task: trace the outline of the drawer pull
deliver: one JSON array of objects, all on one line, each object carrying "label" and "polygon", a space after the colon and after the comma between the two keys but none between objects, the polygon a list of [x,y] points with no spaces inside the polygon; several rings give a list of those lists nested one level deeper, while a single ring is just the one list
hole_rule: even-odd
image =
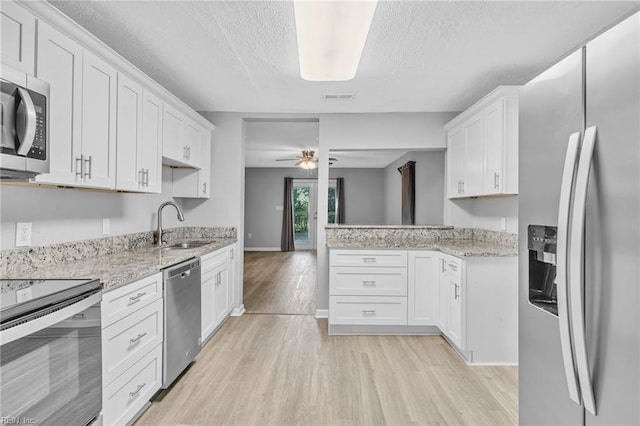
[{"label": "drawer pull", "polygon": [[374,310],[362,310],[363,317],[364,316],[374,316],[376,313],[376,311]]},{"label": "drawer pull", "polygon": [[139,333],[137,337],[130,339],[130,345],[132,345],[138,343],[143,337],[147,335],[147,332],[143,332],[145,333]]},{"label": "drawer pull", "polygon": [[142,292],[144,293],[139,293],[135,296],[131,296],[129,299],[129,304],[132,304],[138,302],[145,294],[146,296],[146,292]]},{"label": "drawer pull", "polygon": [[129,393],[129,398],[134,398],[141,390],[146,384],[147,383],[143,383],[138,385],[137,386],[135,391]]},{"label": "drawer pull", "polygon": [[453,263],[449,263],[448,266],[451,270],[456,271],[457,271],[457,265]]},{"label": "drawer pull", "polygon": [[376,285],[376,281],[369,281],[363,280],[362,282],[364,286],[374,286]]},{"label": "drawer pull", "polygon": [[376,258],[374,257],[364,257],[366,258],[362,258],[364,263],[374,263],[376,262]]}]

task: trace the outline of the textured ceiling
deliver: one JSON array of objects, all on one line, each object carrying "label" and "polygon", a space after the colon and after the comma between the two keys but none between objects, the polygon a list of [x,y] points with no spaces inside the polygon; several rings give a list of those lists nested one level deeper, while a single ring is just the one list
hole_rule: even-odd
[{"label": "textured ceiling", "polygon": [[[587,1],[577,2],[552,1],[532,2],[497,1],[439,1],[433,2],[381,1],[378,5],[356,78],[348,82],[321,83],[304,81],[299,76],[293,5],[290,1],[52,1],[53,5],[64,12],[146,73],[197,110],[260,112],[383,112],[406,111],[461,111],[498,85],[524,83],[580,43],[636,7],[638,2]],[[351,101],[323,101],[321,93],[355,91],[355,99]]]}]

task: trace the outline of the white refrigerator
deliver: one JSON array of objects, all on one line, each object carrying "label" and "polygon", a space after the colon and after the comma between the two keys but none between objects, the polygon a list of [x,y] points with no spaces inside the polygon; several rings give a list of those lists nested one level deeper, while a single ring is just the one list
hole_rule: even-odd
[{"label": "white refrigerator", "polygon": [[640,425],[640,35],[640,14],[636,13],[587,43],[585,47],[575,52],[522,87],[520,92],[519,149],[519,230],[521,238],[519,250],[519,339],[520,371],[519,418],[522,425]]}]

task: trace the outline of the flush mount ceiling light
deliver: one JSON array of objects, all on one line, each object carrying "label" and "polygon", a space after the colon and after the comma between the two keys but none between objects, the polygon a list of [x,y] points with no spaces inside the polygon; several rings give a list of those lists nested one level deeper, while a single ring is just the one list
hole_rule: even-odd
[{"label": "flush mount ceiling light", "polygon": [[377,5],[377,0],[369,1],[321,0],[317,1],[301,0],[294,0],[294,6],[301,78],[310,81],[343,81],[350,80],[355,76],[369,30]]}]

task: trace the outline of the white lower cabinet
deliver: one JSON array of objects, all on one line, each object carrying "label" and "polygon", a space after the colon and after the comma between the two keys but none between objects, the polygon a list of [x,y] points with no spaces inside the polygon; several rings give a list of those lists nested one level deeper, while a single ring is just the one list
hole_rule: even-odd
[{"label": "white lower cabinet", "polygon": [[202,272],[201,285],[201,341],[204,343],[219,327],[229,315],[231,311],[231,293],[233,286],[231,270],[231,263],[234,253],[234,244],[215,251],[201,257],[201,268]]},{"label": "white lower cabinet", "polygon": [[157,273],[153,275],[104,293],[102,304],[103,415],[103,424],[108,425],[128,424],[145,406],[153,395],[159,390],[162,383],[162,350],[164,323],[164,315],[162,292],[162,273]]},{"label": "white lower cabinet", "polygon": [[[330,273],[329,328],[331,333],[344,326],[353,326],[344,331],[350,334],[383,332],[416,333],[441,332],[470,364],[517,364],[518,356],[517,286],[518,274],[518,257],[467,257],[462,259],[433,250],[332,249],[330,253]],[[397,326],[391,329],[377,326]],[[362,266],[366,262],[371,265]]]}]

